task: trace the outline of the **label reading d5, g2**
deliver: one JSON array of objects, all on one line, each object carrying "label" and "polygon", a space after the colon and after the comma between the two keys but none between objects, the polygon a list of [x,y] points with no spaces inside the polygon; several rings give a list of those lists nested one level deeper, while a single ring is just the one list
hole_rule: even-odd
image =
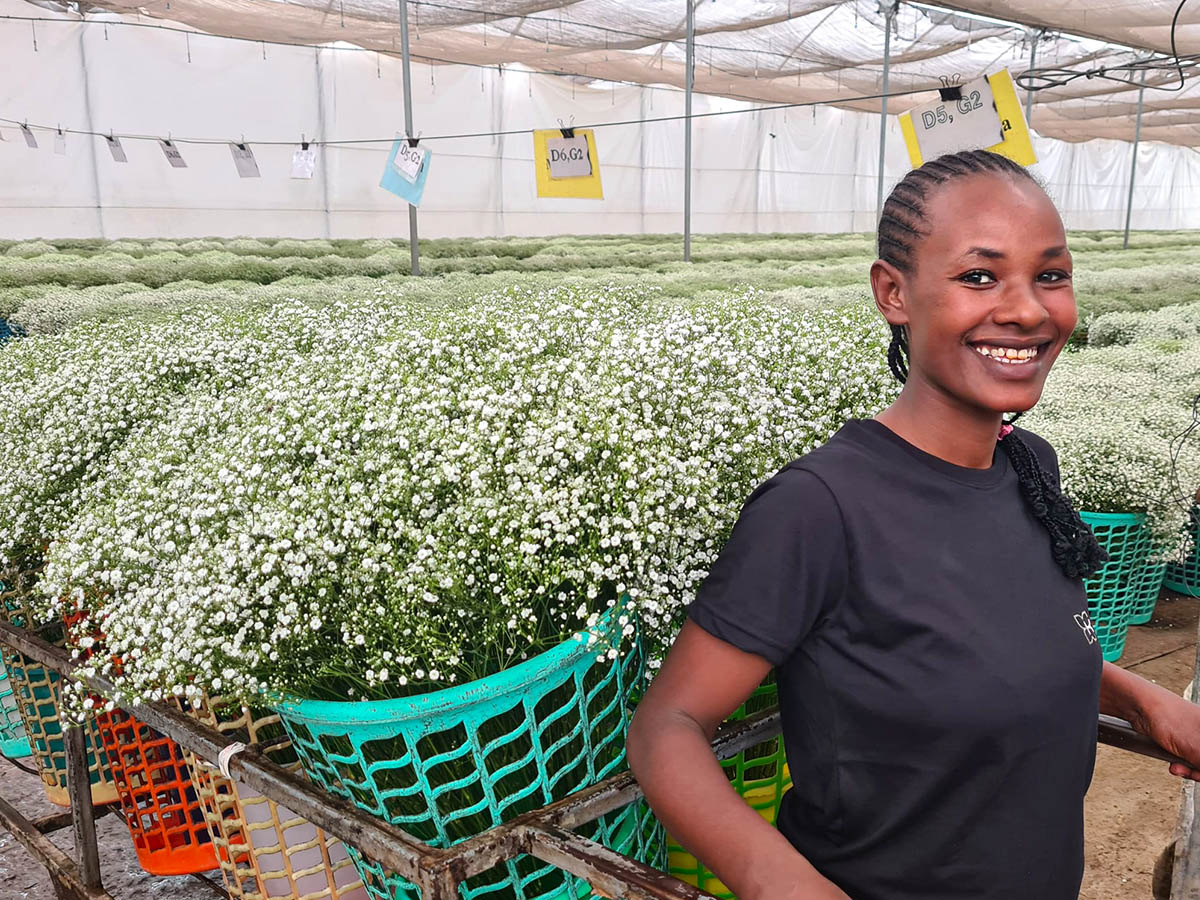
[{"label": "label reading d5, g2", "polygon": [[945,154],[968,149],[990,148],[1003,140],[1002,126],[996,109],[990,84],[985,76],[963,85],[959,99],[948,101],[937,100],[911,110],[911,120],[923,160],[928,161]]}]

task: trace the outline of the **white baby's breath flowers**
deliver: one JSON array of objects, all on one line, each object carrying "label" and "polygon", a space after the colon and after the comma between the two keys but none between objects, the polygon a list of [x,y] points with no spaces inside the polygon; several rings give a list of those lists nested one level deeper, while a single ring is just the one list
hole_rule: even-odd
[{"label": "white baby's breath flowers", "polygon": [[[832,434],[848,418],[872,415],[893,393],[878,322],[866,307],[804,312],[762,303],[752,295],[671,304],[644,290],[611,287],[490,294],[468,305],[437,307],[383,294],[317,311],[285,304],[229,323],[229,331],[174,322],[150,328],[118,352],[88,342],[84,355],[95,372],[52,430],[67,445],[69,421],[112,391],[101,387],[121,368],[143,372],[121,396],[137,395],[125,429],[96,451],[99,462],[61,500],[58,515],[9,532],[7,546],[33,547],[37,535],[49,536],[41,590],[48,615],[84,607],[105,648],[87,664],[116,680],[125,698],[195,697],[203,690],[340,697],[393,696],[469,680],[518,662],[599,621],[599,614],[627,596],[621,615],[637,610],[654,659],[660,657],[753,485]],[[180,376],[165,387],[131,361],[135,345],[173,359],[211,341],[221,347],[237,339],[238,364],[216,363],[202,377]],[[29,484],[8,499],[27,520],[20,498],[42,485]],[[58,338],[60,347],[83,340],[84,326]],[[629,618],[613,626],[623,640],[633,636]],[[58,447],[48,432],[37,443]]]}]

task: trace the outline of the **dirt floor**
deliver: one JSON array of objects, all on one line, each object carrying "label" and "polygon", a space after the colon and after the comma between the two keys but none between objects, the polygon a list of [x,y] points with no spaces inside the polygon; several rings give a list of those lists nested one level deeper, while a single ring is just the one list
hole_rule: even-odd
[{"label": "dirt floor", "polygon": [[[1181,783],[1167,772],[1166,764],[1101,745],[1098,750],[1095,777],[1086,803],[1087,855],[1081,900],[1150,900],[1153,866],[1160,852],[1173,836]],[[1131,629],[1121,664],[1179,694],[1192,678],[1200,601],[1166,593],[1160,601],[1151,624]],[[127,829],[117,816],[105,816],[98,824],[104,885],[117,900],[214,900],[213,887],[190,877],[158,878],[147,875],[137,866]],[[8,833],[0,833],[0,900],[56,900],[46,874]],[[0,794],[28,818],[35,818],[59,811],[44,799],[38,779],[0,762]],[[71,853],[70,829],[54,834],[54,842]]]}]

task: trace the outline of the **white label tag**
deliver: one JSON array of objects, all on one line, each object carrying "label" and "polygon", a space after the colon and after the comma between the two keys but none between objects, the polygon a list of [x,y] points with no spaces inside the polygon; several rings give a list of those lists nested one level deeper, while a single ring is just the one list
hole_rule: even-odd
[{"label": "white label tag", "polygon": [[393,168],[410,183],[415,183],[427,153],[426,149],[419,146],[414,147],[409,145],[407,140],[402,140],[393,159]]},{"label": "white label tag", "polygon": [[994,104],[993,94],[987,78],[982,77],[961,86],[961,99],[946,101],[939,100],[911,109],[911,117],[922,158],[928,162],[943,155],[964,150],[988,148],[1004,140],[1002,126]]},{"label": "white label tag", "polygon": [[65,135],[61,132],[56,132],[53,151],[57,155],[66,155],[66,146]]},{"label": "white label tag", "polygon": [[311,179],[314,175],[316,150],[312,147],[296,149],[293,155],[291,173],[291,179]]},{"label": "white label tag", "polygon": [[127,156],[119,138],[114,136],[106,137],[106,143],[114,161],[118,163],[127,163]]},{"label": "white label tag", "polygon": [[239,176],[243,178],[259,178],[260,174],[253,152],[248,144],[229,143],[230,149]]},{"label": "white label tag", "polygon": [[32,149],[38,149],[38,143],[36,137],[30,129],[22,124],[21,129],[26,145]]},{"label": "white label tag", "polygon": [[587,138],[582,135],[571,138],[551,138],[547,140],[547,155],[551,178],[587,177],[592,175],[592,165],[589,155]]},{"label": "white label tag", "polygon": [[169,141],[160,139],[159,140],[160,147],[170,165],[175,168],[186,168],[187,165],[176,145]]}]

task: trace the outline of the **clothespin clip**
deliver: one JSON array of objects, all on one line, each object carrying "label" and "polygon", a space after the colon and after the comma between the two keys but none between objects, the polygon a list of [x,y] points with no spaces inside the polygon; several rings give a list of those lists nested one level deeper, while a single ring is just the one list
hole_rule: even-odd
[{"label": "clothespin clip", "polygon": [[309,148],[309,142],[307,142],[304,132],[303,134],[302,132],[300,145],[302,150],[307,151]]},{"label": "clothespin clip", "polygon": [[942,86],[939,90],[940,98],[943,102],[949,102],[961,99],[962,95],[962,88],[960,84],[960,75],[956,74],[950,76],[939,76]]},{"label": "clothespin clip", "polygon": [[413,148],[417,147],[423,131],[420,131],[416,137],[408,136],[406,139],[410,147]]},{"label": "clothespin clip", "polygon": [[557,120],[560,127],[561,134],[563,138],[575,138],[575,131],[573,126],[574,116],[571,116],[570,121],[571,125],[564,125],[561,118]]},{"label": "clothespin clip", "polygon": [[241,136],[241,140],[236,145],[239,150],[246,151],[247,149],[245,140],[244,133]]}]

